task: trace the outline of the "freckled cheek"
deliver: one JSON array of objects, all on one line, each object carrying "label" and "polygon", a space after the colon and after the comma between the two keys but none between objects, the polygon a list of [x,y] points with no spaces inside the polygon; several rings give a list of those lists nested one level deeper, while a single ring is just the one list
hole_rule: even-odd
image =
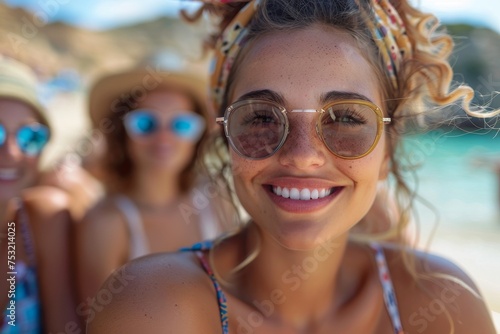
[{"label": "freckled cheek", "polygon": [[380,158],[377,156],[370,155],[360,159],[354,160],[348,160],[340,161],[336,164],[338,169],[356,183],[375,183],[378,181],[381,164]]},{"label": "freckled cheek", "polygon": [[252,187],[257,184],[255,184],[255,179],[260,173],[263,167],[261,163],[243,158],[231,151],[232,172],[234,183],[238,193],[243,192],[250,192],[254,193],[256,189]]},{"label": "freckled cheek", "polygon": [[233,180],[236,194],[241,204],[246,208],[248,204],[253,202],[252,198],[256,199],[255,190],[251,181],[252,175],[241,170],[241,169],[237,171],[233,171],[237,173],[233,176]]}]

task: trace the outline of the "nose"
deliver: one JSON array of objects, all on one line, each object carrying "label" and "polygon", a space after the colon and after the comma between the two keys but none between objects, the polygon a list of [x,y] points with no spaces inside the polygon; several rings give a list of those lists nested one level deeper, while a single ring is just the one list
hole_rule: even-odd
[{"label": "nose", "polygon": [[23,154],[20,149],[18,145],[14,136],[12,135],[7,135],[6,140],[2,146],[0,146],[0,151],[3,157],[7,160],[14,161],[18,161],[22,158]]},{"label": "nose", "polygon": [[303,170],[320,167],[324,165],[326,161],[326,148],[316,132],[314,115],[302,115],[295,120],[295,116],[289,117],[290,127],[289,133],[285,142],[279,152],[279,160],[282,165],[295,168],[299,170]]},{"label": "nose", "polygon": [[176,134],[169,128],[165,125],[164,125],[157,129],[157,130],[154,135],[155,140],[157,141],[164,142],[164,141],[168,142],[174,140],[177,138]]}]

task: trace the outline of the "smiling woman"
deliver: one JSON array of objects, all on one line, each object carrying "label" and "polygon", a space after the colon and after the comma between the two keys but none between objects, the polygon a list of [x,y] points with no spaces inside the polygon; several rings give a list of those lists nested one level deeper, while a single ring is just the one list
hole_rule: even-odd
[{"label": "smiling woman", "polygon": [[[377,105],[383,105],[374,70],[359,53],[356,41],[348,34],[334,28],[316,26],[291,34],[277,32],[264,39],[257,40],[241,62],[246,65],[239,68],[232,95],[228,100],[239,102],[254,103],[259,99],[290,107],[289,111],[276,113],[285,119],[270,119],[270,112],[277,109],[261,105],[254,109],[228,108],[225,116],[227,128],[238,128],[248,137],[259,138],[258,145],[270,148],[265,156],[256,161],[250,152],[231,154],[232,165],[240,172],[234,178],[235,189],[239,199],[256,224],[266,221],[274,222],[265,228],[272,236],[287,248],[298,249],[311,249],[335,235],[342,235],[365,215],[372,203],[378,180],[387,176],[387,156],[384,152],[386,138],[383,134],[382,115]],[[283,133],[282,147],[267,142],[267,133]],[[297,201],[307,190],[324,194],[322,198],[309,201]],[[235,114],[250,115],[252,122],[247,125],[230,116],[231,112]],[[297,113],[295,108],[317,108],[320,113]],[[238,148],[233,134],[227,132],[232,148]],[[267,112],[264,125],[260,125],[262,109]],[[274,128],[285,121],[289,124],[280,131]],[[253,134],[255,128],[266,133]],[[281,195],[276,191],[279,186],[283,189]],[[366,168],[375,165],[379,168]]]},{"label": "smiling woman", "polygon": [[0,333],[39,333],[43,330],[60,333],[69,324],[77,326],[77,317],[74,311],[75,303],[71,284],[69,247],[70,227],[71,222],[68,210],[68,200],[63,192],[49,187],[36,187],[39,183],[39,159],[50,138],[50,128],[45,111],[37,96],[37,81],[34,72],[27,66],[18,61],[0,56],[0,267],[2,271],[0,283],[2,314],[0,321]]},{"label": "smiling woman", "polygon": [[[446,59],[452,44],[449,35],[436,32],[433,17],[419,12],[405,0],[341,0],[255,0],[251,1],[208,1],[196,17],[201,17],[205,10],[217,16],[220,28],[213,41],[215,57],[211,72],[211,96],[220,126],[206,146],[208,168],[217,184],[224,183],[248,214],[239,231],[210,242],[197,244],[178,253],[146,257],[122,268],[137,278],[89,324],[88,333],[153,333],[165,331],[192,333],[401,333],[418,331],[424,333],[495,333],[488,311],[475,285],[465,273],[447,260],[413,250],[403,243],[402,232],[408,223],[414,196],[401,175],[400,140],[408,123],[421,116],[430,104],[439,108],[463,99],[464,109],[471,114],[487,116],[470,110],[468,102],[473,90],[465,86],[450,90],[452,71]],[[401,216],[396,227],[401,239],[392,244],[354,238],[353,229],[367,214],[377,194],[377,183],[391,175],[397,184],[397,206]],[[431,309],[433,315],[423,318],[421,313]]]}]

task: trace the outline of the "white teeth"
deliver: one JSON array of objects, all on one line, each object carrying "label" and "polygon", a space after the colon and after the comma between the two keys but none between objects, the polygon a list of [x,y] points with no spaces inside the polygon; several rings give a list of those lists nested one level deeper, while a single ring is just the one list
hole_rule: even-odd
[{"label": "white teeth", "polygon": [[292,188],[290,191],[290,199],[297,200],[301,199],[300,198],[300,193],[298,189],[296,188]]},{"label": "white teeth", "polygon": [[307,189],[302,189],[300,192],[300,199],[303,200],[310,200],[311,198],[311,192],[310,190],[306,188]]},{"label": "white teeth", "polygon": [[316,189],[314,189],[311,193],[311,199],[313,199],[314,200],[319,198],[319,191]]},{"label": "white teeth", "polygon": [[291,188],[291,189],[284,187],[283,188],[279,187],[272,187],[274,194],[281,196],[285,198],[289,198],[295,200],[314,200],[318,199],[323,198],[331,194],[331,189],[314,189],[304,188],[300,190],[297,188]]},{"label": "white teeth", "polygon": [[0,169],[0,179],[5,180],[13,180],[18,178],[18,174],[17,170],[13,168],[8,168],[10,169]]},{"label": "white teeth", "polygon": [[279,196],[283,195],[282,194],[282,189],[281,187],[277,187],[275,191],[275,193]]}]

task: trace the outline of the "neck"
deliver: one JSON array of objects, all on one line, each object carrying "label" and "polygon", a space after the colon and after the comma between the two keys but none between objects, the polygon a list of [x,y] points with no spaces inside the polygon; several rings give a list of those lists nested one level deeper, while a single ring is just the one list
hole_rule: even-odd
[{"label": "neck", "polygon": [[[266,314],[270,316],[297,327],[304,327],[312,319],[320,319],[332,310],[332,300],[338,301],[344,299],[339,288],[343,283],[340,269],[347,243],[347,234],[317,246],[313,250],[303,251],[297,251],[286,249],[271,238],[272,237],[261,234],[260,254],[266,255],[260,255],[246,268],[241,290],[245,291],[245,295],[241,297],[264,313],[263,306],[267,305],[266,311],[273,309],[273,314]],[[256,238],[251,236],[249,232],[249,238]],[[257,280],[259,284],[255,284]]]},{"label": "neck", "polygon": [[163,207],[178,199],[180,192],[178,181],[178,175],[174,175],[170,173],[161,172],[138,172],[135,174],[132,189],[129,193],[130,197],[134,199],[137,203],[153,207]]}]

